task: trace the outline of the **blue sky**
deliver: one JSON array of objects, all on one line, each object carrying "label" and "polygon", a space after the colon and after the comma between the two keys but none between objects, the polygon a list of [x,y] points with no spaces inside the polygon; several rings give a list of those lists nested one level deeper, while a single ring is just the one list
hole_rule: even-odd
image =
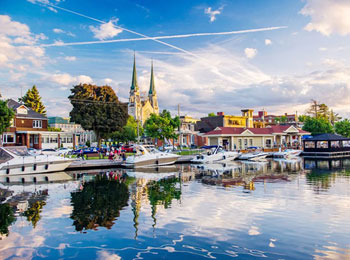
[{"label": "blue sky", "polygon": [[[228,114],[238,114],[241,108],[265,109],[271,113],[303,113],[312,98],[328,104],[344,117],[350,116],[349,107],[350,70],[349,66],[350,2],[345,0],[292,0],[179,1],[150,1],[104,0],[98,1],[68,0],[0,0],[0,93],[7,98],[17,98],[35,83],[38,87],[50,116],[68,116],[71,107],[67,98],[73,85],[81,83],[107,84],[112,86],[121,100],[127,101],[131,79],[133,50],[136,52],[139,85],[144,92],[148,90],[151,60],[153,58],[160,109],[176,110],[177,104],[181,105],[181,113],[198,117],[211,112],[223,111]],[[151,37],[203,33],[216,33],[284,26],[278,29],[236,34],[161,39],[164,44],[151,40],[69,45],[71,43],[143,38],[129,30]]]}]

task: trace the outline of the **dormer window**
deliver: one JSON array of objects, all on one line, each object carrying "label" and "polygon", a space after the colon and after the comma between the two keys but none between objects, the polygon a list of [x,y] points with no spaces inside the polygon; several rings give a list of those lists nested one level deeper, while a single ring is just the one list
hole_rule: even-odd
[{"label": "dormer window", "polygon": [[42,128],[42,121],[40,120],[33,120],[33,128]]},{"label": "dormer window", "polygon": [[23,106],[18,107],[17,110],[17,114],[28,114],[28,111],[26,107],[22,105]]}]

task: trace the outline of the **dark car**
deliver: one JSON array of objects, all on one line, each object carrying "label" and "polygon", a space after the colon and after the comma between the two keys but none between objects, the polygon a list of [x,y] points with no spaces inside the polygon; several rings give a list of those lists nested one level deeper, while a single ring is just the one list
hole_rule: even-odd
[{"label": "dark car", "polygon": [[78,155],[79,154],[83,153],[84,155],[86,154],[97,153],[99,152],[99,148],[95,147],[88,147],[90,148],[79,149],[72,152],[72,154]]}]

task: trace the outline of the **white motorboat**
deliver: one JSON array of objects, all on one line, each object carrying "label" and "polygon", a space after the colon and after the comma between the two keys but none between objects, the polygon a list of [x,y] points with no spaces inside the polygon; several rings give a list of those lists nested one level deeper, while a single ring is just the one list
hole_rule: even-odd
[{"label": "white motorboat", "polygon": [[144,145],[137,145],[136,147],[135,145],[136,154],[132,156],[127,157],[126,162],[122,165],[128,168],[142,167],[157,166],[167,165],[174,164],[180,156],[172,153],[161,152],[152,146]]},{"label": "white motorboat", "polygon": [[262,152],[254,152],[250,153],[245,153],[239,156],[239,159],[242,160],[261,160],[266,158],[269,154],[270,153]]},{"label": "white motorboat", "polygon": [[0,176],[6,176],[30,174],[43,173],[63,171],[75,160],[53,155],[40,155],[34,156],[28,153],[27,147],[15,147],[0,147]]},{"label": "white motorboat", "polygon": [[290,149],[286,149],[286,150],[273,153],[273,157],[276,158],[291,158],[299,156],[302,152],[302,150]]},{"label": "white motorboat", "polygon": [[0,183],[17,184],[34,184],[32,183],[40,184],[45,183],[62,182],[72,180],[71,176],[64,172],[53,172],[48,174],[40,173],[36,174],[16,175],[12,175],[8,176],[0,175]]},{"label": "white motorboat", "polygon": [[208,150],[206,154],[202,154],[198,155],[190,161],[193,163],[204,163],[223,162],[227,162],[232,161],[237,158],[240,154],[240,153],[233,151],[228,151],[224,150],[221,146],[211,146]]}]

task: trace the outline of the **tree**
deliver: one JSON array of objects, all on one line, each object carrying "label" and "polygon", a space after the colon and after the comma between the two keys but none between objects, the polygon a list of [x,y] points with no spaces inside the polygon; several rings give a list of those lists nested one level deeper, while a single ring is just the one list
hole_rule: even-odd
[{"label": "tree", "polygon": [[338,113],[335,113],[332,109],[329,114],[329,120],[332,125],[336,125],[334,124],[339,121],[340,119],[341,121],[341,118]]},{"label": "tree", "polygon": [[[129,116],[126,124],[122,129],[121,131],[114,132],[111,137],[115,140],[122,142],[125,142],[136,141],[138,136],[137,129],[137,122],[134,118],[133,116]],[[139,135],[142,136],[144,132],[143,126],[139,125]]]},{"label": "tree", "polygon": [[347,119],[345,119],[341,121],[335,123],[335,131],[336,133],[341,135],[345,137],[350,137],[350,121]]},{"label": "tree", "polygon": [[306,115],[300,115],[298,118],[299,121],[301,122],[305,122],[307,119],[308,118],[310,117]]},{"label": "tree", "polygon": [[162,110],[164,111],[159,115],[153,114],[151,114],[150,118],[147,119],[144,126],[145,127],[145,131],[147,136],[153,138],[157,138],[162,140],[176,138],[178,136],[175,131],[179,128],[180,124],[180,120],[178,116],[174,118],[172,118],[170,112],[166,110]]},{"label": "tree", "polygon": [[80,231],[92,229],[96,230],[99,227],[103,227],[110,229],[114,224],[115,219],[120,216],[120,211],[126,206],[128,205],[129,196],[128,183],[128,177],[122,181],[112,178],[110,179],[104,175],[97,175],[93,181],[85,182],[81,191],[76,191],[71,193],[71,203],[73,207],[71,218],[75,227],[76,231]]},{"label": "tree", "polygon": [[8,236],[9,232],[8,228],[16,219],[14,215],[14,213],[12,209],[8,203],[3,203],[5,204],[0,204],[0,234]]},{"label": "tree", "polygon": [[41,97],[35,85],[30,89],[29,89],[23,97],[18,100],[22,102],[23,102],[25,106],[29,107],[30,108],[34,111],[44,115],[46,115],[46,112],[45,107],[42,102],[41,99]]},{"label": "tree", "polygon": [[99,86],[88,84],[75,85],[71,91],[72,93],[69,97],[70,101],[73,106],[71,113],[70,111],[71,120],[81,125],[86,130],[92,130],[95,132],[98,142],[99,148],[101,144],[101,139],[106,138],[116,131],[120,131],[127,121],[128,116],[126,104],[120,102],[113,89],[109,86]]},{"label": "tree", "polygon": [[215,117],[216,116],[214,112],[212,112],[208,114],[208,117]]},{"label": "tree", "polygon": [[7,106],[7,101],[4,101],[0,100],[0,139],[0,144],[2,144],[2,135],[6,130],[7,128],[11,126],[11,120],[13,119],[14,115],[15,114],[13,110]]},{"label": "tree", "polygon": [[334,133],[334,131],[333,127],[327,119],[323,118],[318,118],[308,117],[304,123],[303,130],[307,131],[314,135],[316,134],[327,133]]},{"label": "tree", "polygon": [[287,116],[284,115],[280,117],[276,117],[275,120],[277,123],[286,123],[287,121]]}]

